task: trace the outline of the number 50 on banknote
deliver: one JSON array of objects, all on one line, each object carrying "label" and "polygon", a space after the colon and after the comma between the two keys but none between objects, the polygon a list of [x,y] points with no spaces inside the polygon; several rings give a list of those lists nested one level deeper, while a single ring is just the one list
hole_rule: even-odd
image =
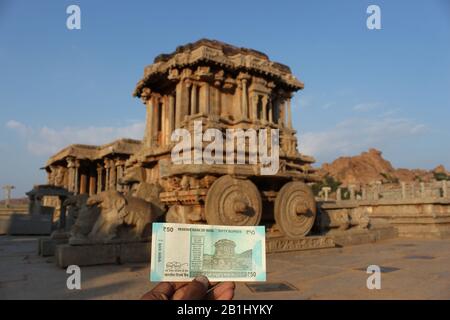
[{"label": "number 50 on banknote", "polygon": [[265,226],[247,226],[243,227],[162,223],[153,223],[152,236],[151,270],[150,281],[188,281],[200,275],[207,276],[210,281],[266,281],[265,236]]}]

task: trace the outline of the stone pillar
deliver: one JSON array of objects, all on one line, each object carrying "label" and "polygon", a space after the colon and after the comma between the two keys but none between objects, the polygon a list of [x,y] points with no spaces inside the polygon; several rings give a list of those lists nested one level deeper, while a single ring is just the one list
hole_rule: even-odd
[{"label": "stone pillar", "polygon": [[91,196],[95,194],[96,192],[96,176],[95,169],[91,168],[89,178],[89,195]]},{"label": "stone pillar", "polygon": [[287,116],[287,126],[290,130],[291,129],[293,128],[292,123],[291,106],[291,98],[287,98],[286,102]]},{"label": "stone pillar", "polygon": [[242,101],[242,110],[244,120],[249,118],[248,106],[248,102],[247,83],[247,78],[246,80],[245,78],[241,80],[242,88],[242,97],[241,95]]},{"label": "stone pillar", "polygon": [[442,182],[442,197],[446,198],[448,197],[447,182],[448,181],[444,180]]},{"label": "stone pillar", "polygon": [[109,184],[110,178],[110,170],[109,159],[105,159],[104,161],[105,173],[105,186],[104,191],[108,191],[109,190],[110,182]]},{"label": "stone pillar", "polygon": [[425,184],[424,182],[420,182],[420,195],[423,199],[425,196]]},{"label": "stone pillar", "polygon": [[278,116],[278,125],[282,127],[286,126],[285,125],[285,103],[281,101],[279,101],[278,108],[279,113]]},{"label": "stone pillar", "polygon": [[215,110],[214,114],[218,115],[222,115],[223,109],[222,111],[221,104],[221,92],[219,87],[216,87],[215,90],[215,101],[214,106],[215,104]]},{"label": "stone pillar", "polygon": [[74,192],[75,194],[79,194],[79,172],[80,162],[77,158],[77,160],[75,160],[74,175],[74,181],[75,185]]},{"label": "stone pillar", "polygon": [[97,167],[97,194],[103,191],[103,171],[104,167],[100,164],[98,164]]},{"label": "stone pillar", "polygon": [[75,182],[74,184],[75,174],[75,165],[74,158],[70,157],[66,158],[68,170],[68,175],[67,188],[69,192],[73,192],[75,188]]},{"label": "stone pillar", "polygon": [[415,185],[413,181],[410,185],[411,193],[411,197],[414,198],[415,198]]},{"label": "stone pillar", "polygon": [[257,116],[258,112],[257,112],[259,97],[257,94],[255,94],[252,96],[251,105],[251,117],[250,117],[253,121],[258,119]]},{"label": "stone pillar", "polygon": [[381,183],[380,181],[376,181],[375,183],[374,190],[374,200],[379,200],[380,196],[380,191]]},{"label": "stone pillar", "polygon": [[330,187],[322,187],[322,191],[324,195],[324,201],[328,201],[329,191],[330,193],[331,189]]},{"label": "stone pillar", "polygon": [[176,118],[175,127],[178,128],[181,126],[181,122],[183,121],[184,117],[184,111],[183,113],[184,108],[183,103],[184,103],[183,98],[184,85],[183,80],[180,80],[176,86]]},{"label": "stone pillar", "polygon": [[80,183],[79,192],[80,194],[84,194],[88,191],[86,189],[87,183],[87,175],[84,173],[83,172],[80,176]]},{"label": "stone pillar", "polygon": [[175,100],[173,95],[169,95],[168,100],[168,118],[167,139],[167,143],[165,144],[169,145],[171,141],[171,139],[170,141],[171,135],[174,130],[175,104]]},{"label": "stone pillar", "polygon": [[273,123],[273,104],[271,100],[272,99],[268,99],[268,117],[269,115],[268,121],[271,123]]},{"label": "stone pillar", "polygon": [[362,200],[367,200],[367,191],[366,186],[362,186],[361,188],[362,194]]},{"label": "stone pillar", "polygon": [[152,136],[153,140],[152,145],[155,146],[159,144],[159,128],[161,124],[160,123],[160,111],[161,113],[159,102],[159,97],[153,96],[152,95],[153,107],[153,111],[154,115],[153,116],[153,125]]},{"label": "stone pillar", "polygon": [[342,192],[341,187],[338,187],[336,191],[336,199],[337,201],[341,201],[342,199]]},{"label": "stone pillar", "polygon": [[10,205],[11,195],[11,191],[16,188],[12,185],[6,185],[2,188],[4,189],[5,197],[5,206],[7,209]]},{"label": "stone pillar", "polygon": [[267,115],[267,110],[268,98],[265,94],[262,98],[262,118],[263,122],[266,122],[268,120]]},{"label": "stone pillar", "polygon": [[122,186],[119,182],[123,177],[124,173],[124,161],[120,160],[119,160],[117,161],[116,161],[117,179],[116,188],[117,190],[122,191],[123,187]]},{"label": "stone pillar", "polygon": [[154,113],[153,100],[150,96],[146,102],[146,124],[144,138],[144,145],[147,147],[152,147],[153,143],[153,123]]},{"label": "stone pillar", "polygon": [[350,200],[355,200],[355,186],[353,185],[349,185],[348,187],[350,195]]},{"label": "stone pillar", "polygon": [[209,103],[210,93],[210,87],[209,83],[206,82],[202,84],[203,92],[203,99],[201,102],[201,108],[200,112],[206,115],[210,114],[209,113],[210,107]]},{"label": "stone pillar", "polygon": [[109,179],[109,189],[112,190],[116,190],[117,186],[117,174],[115,162],[114,160],[110,160],[110,164]]},{"label": "stone pillar", "polygon": [[197,107],[198,104],[197,99],[197,84],[193,83],[192,85],[191,92],[191,107],[190,114],[195,114],[199,111]]},{"label": "stone pillar", "polygon": [[406,199],[406,184],[405,182],[401,182],[401,197],[402,199]]}]

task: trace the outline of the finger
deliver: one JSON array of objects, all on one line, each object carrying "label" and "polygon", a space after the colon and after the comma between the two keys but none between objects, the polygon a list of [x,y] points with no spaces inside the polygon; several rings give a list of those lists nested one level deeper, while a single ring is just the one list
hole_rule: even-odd
[{"label": "finger", "polygon": [[196,300],[203,299],[207,292],[209,285],[208,279],[204,276],[200,276],[195,278],[192,282],[176,290],[172,298],[174,300]]},{"label": "finger", "polygon": [[188,282],[161,282],[150,291],[145,294],[140,298],[143,300],[166,300],[171,299],[175,291],[190,283]]},{"label": "finger", "polygon": [[207,299],[212,300],[231,300],[234,296],[235,287],[235,283],[233,282],[224,282],[217,284],[208,294]]},{"label": "finger", "polygon": [[175,288],[173,283],[167,282],[161,282],[150,291],[145,294],[140,298],[143,300],[166,300],[170,299],[175,291]]}]

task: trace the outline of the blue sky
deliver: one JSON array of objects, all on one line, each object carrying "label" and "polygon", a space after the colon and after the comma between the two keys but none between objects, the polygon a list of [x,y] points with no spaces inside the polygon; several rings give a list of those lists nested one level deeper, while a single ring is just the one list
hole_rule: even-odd
[{"label": "blue sky", "polygon": [[[172,51],[179,45],[206,37],[263,51],[273,60],[289,65],[295,75],[305,83],[305,89],[296,96],[293,109],[294,125],[298,131],[300,151],[315,156],[319,164],[343,155],[354,155],[373,147],[381,149],[385,157],[398,167],[430,169],[441,163],[450,168],[449,127],[450,105],[450,1],[425,1],[219,1],[44,1],[0,0],[0,185],[13,184],[17,186],[13,196],[21,196],[35,184],[46,182],[41,168],[52,153],[70,143],[104,143],[121,136],[141,138],[145,111],[139,100],[132,98],[131,94],[145,67],[160,53]],[[66,25],[66,7],[75,3],[81,7],[81,30],[67,30]],[[367,8],[371,3],[381,7],[381,30],[368,30],[366,26]]]}]

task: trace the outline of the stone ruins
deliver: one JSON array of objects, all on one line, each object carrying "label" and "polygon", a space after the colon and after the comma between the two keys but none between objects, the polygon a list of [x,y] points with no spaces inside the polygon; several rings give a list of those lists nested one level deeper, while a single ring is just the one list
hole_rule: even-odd
[{"label": "stone ruins", "polygon": [[[50,209],[52,218],[47,222],[51,229],[50,237],[40,240],[39,251],[42,256],[54,255],[59,266],[149,261],[151,226],[154,221],[227,225],[265,225],[267,233],[267,252],[316,249],[360,243],[401,236],[446,236],[450,229],[448,187],[444,181],[439,187],[429,184],[412,185],[400,184],[400,189],[375,183],[371,185],[334,190],[327,186],[322,189],[319,197],[315,197],[310,186],[321,180],[313,166],[314,158],[300,153],[291,115],[291,97],[304,87],[287,66],[272,61],[264,54],[255,50],[237,47],[217,41],[203,39],[180,47],[170,54],[161,54],[146,68],[133,93],[146,107],[146,126],[142,141],[123,139],[101,146],[71,145],[51,157],[44,168],[48,175],[48,185],[36,186],[30,193],[30,213],[41,215]],[[225,135],[226,129],[279,129],[279,171],[274,175],[261,175],[261,163],[225,164],[175,164],[171,162],[171,150],[177,142],[171,140],[172,131],[181,128],[195,135],[194,121],[201,124],[203,132],[211,128],[218,129]],[[244,142],[246,160],[253,155],[247,138]],[[196,147],[187,151],[194,157]],[[269,139],[269,153],[274,141]],[[208,143],[203,141],[200,147],[204,149]]]}]

